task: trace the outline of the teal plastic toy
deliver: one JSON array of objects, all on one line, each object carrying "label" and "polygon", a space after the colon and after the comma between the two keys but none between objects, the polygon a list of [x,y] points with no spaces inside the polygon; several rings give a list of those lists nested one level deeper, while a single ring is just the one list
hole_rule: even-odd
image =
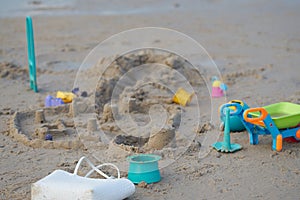
[{"label": "teal plastic toy", "polygon": [[158,182],[161,180],[160,172],[158,166],[158,162],[161,158],[160,156],[151,154],[141,154],[137,155],[130,156],[126,159],[129,161],[129,164],[128,179],[134,183],[137,184],[143,181],[147,183],[148,184]]},{"label": "teal plastic toy", "polygon": [[36,66],[35,57],[34,40],[34,36],[33,31],[32,20],[30,16],[27,16],[26,19],[26,31],[27,37],[28,55],[28,59],[29,73],[30,83],[30,87],[34,92],[38,92],[36,77]]},{"label": "teal plastic toy", "polygon": [[[258,135],[272,135],[272,149],[276,151],[282,151],[283,140],[287,139],[292,138],[296,141],[300,141],[300,105],[287,102],[281,102],[273,104],[262,107],[253,108],[249,108],[242,112],[235,112],[229,114],[238,116],[241,120],[249,134],[250,145],[251,144],[255,145],[258,144]],[[239,110],[242,110],[241,105],[236,103],[231,104],[226,104],[227,107],[234,106]]]},{"label": "teal plastic toy", "polygon": [[[243,112],[250,107],[244,102],[240,100],[231,100],[231,101],[227,103],[220,106],[219,111],[221,123],[220,126],[220,128],[223,132],[225,125],[225,120],[226,116],[225,115],[224,108],[227,107],[232,110],[234,110],[230,112],[230,131],[233,132],[240,132],[245,130],[246,129],[242,121],[238,115],[234,115],[232,112],[234,111],[239,112]],[[237,107],[234,105],[239,104],[242,106]]]},{"label": "teal plastic toy", "polygon": [[[224,137],[223,142],[217,142],[212,145],[217,151],[220,151],[226,153],[231,153],[239,150],[242,149],[242,146],[238,144],[232,143],[230,141],[230,114],[231,110],[228,108],[226,108],[224,109],[226,114],[225,115],[225,124]],[[237,111],[232,111],[235,112]]]}]

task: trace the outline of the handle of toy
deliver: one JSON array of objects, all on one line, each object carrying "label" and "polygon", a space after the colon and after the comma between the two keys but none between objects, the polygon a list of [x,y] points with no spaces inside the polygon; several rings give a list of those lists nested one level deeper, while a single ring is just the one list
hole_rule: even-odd
[{"label": "handle of toy", "polygon": [[[262,126],[264,125],[264,124],[263,120],[267,117],[268,113],[267,112],[264,108],[259,107],[257,108],[250,108],[245,111],[243,115],[245,121],[250,123],[255,124]],[[259,117],[254,117],[250,118],[249,119],[248,114],[252,112],[260,112],[260,113]]]},{"label": "handle of toy", "polygon": [[33,29],[32,20],[30,16],[27,16],[26,19],[26,30],[27,38],[28,56],[29,75],[30,79],[30,87],[35,91],[33,92],[38,92],[37,86],[36,75],[36,68],[35,55],[34,42],[34,38]]},{"label": "handle of toy", "polygon": [[232,100],[228,103],[237,103],[241,105],[242,106],[244,106],[244,102],[240,100]]},{"label": "handle of toy", "polygon": [[110,178],[109,176],[104,173],[101,170],[97,169],[103,166],[110,166],[114,167],[117,171],[118,175],[118,180],[120,177],[120,172],[118,168],[118,167],[111,163],[106,163],[99,165],[96,167],[94,166],[90,160],[83,156],[84,157],[81,157],[76,166],[73,174],[77,175],[78,173],[79,168],[83,160],[86,160],[89,165],[93,169],[89,171],[85,176],[86,177],[88,177],[95,171],[104,177],[108,179],[109,178]]},{"label": "handle of toy", "polygon": [[[237,115],[241,113],[242,111],[242,106],[238,103],[226,103],[228,104],[223,104],[220,109],[221,114],[226,115],[226,109],[224,108],[229,108],[230,112],[230,115]],[[234,110],[229,107],[233,107],[236,109]]]}]

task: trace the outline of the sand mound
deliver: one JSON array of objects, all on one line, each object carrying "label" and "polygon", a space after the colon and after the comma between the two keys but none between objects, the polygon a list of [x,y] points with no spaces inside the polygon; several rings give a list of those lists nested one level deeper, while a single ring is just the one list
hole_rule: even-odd
[{"label": "sand mound", "polygon": [[[14,63],[10,62],[1,62],[0,65],[0,78],[2,78],[14,80],[18,79],[25,80],[29,79],[29,74],[28,67],[23,67]],[[40,74],[47,73],[52,73],[52,71],[50,70],[42,69],[38,68],[36,69],[37,73],[42,73]]]},{"label": "sand mound", "polygon": [[[181,121],[182,108],[178,105],[172,102],[172,98],[179,87],[189,85],[199,96],[202,88],[205,84],[197,70],[188,62],[177,55],[166,52],[148,49],[131,53],[117,57],[105,71],[99,80],[96,88],[95,99],[96,110],[101,128],[114,139],[115,144],[120,145],[122,142],[122,148],[126,150],[140,151],[159,150],[172,146],[172,142],[176,137],[176,133]],[[165,120],[162,124],[155,122],[158,113],[165,113]],[[140,142],[137,146],[137,138],[141,138]],[[161,105],[161,110],[155,107]]]},{"label": "sand mound", "polygon": [[3,62],[1,63],[0,64],[0,77],[3,78],[15,80],[16,79],[20,79],[25,80],[28,76],[28,70],[23,68],[22,67],[10,62]]}]

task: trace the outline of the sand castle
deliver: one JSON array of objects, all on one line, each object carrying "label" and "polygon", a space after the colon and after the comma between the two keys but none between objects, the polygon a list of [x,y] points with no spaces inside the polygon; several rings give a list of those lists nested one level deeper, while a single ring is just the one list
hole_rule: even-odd
[{"label": "sand castle", "polygon": [[[72,103],[56,107],[49,107],[15,113],[10,123],[10,135],[17,140],[29,146],[36,148],[54,148],[75,149],[84,147],[93,152],[104,151],[114,154],[108,158],[118,158],[122,153],[126,156],[134,152],[143,153],[154,152],[176,156],[185,148],[189,146],[199,127],[193,127],[194,132],[184,133],[179,129],[182,122],[182,114],[191,111],[195,105],[184,107],[174,103],[172,99],[177,89],[185,85],[187,81],[194,90],[196,96],[207,96],[205,83],[200,75],[189,62],[178,56],[167,52],[147,49],[133,52],[120,56],[99,61],[96,65],[89,68],[83,73],[87,81],[94,78],[98,80],[95,90],[88,91],[88,97],[79,97],[74,99]],[[111,63],[99,78],[97,72],[98,68],[106,63]],[[47,133],[53,137],[53,141],[45,140]],[[143,73],[139,72],[143,69]]]},{"label": "sand castle", "polygon": [[[10,122],[10,135],[17,140],[33,148],[52,148],[75,149],[85,147],[92,151],[104,150],[111,152],[116,152],[120,156],[120,148],[125,156],[135,152],[149,152],[158,151],[173,152],[173,149],[180,149],[180,146],[188,146],[192,139],[192,137],[195,133],[182,134],[178,129],[182,120],[182,113],[188,111],[184,108],[177,104],[173,103],[172,98],[177,89],[187,80],[195,88],[197,88],[196,92],[200,94],[200,88],[205,86],[204,81],[201,80],[201,76],[195,76],[193,67],[185,60],[173,54],[165,52],[155,52],[151,50],[143,50],[118,57],[112,62],[98,82],[96,91],[87,91],[90,95],[86,98],[82,97],[75,98],[72,103],[55,107],[47,107],[34,110],[24,111],[15,113]],[[138,74],[138,70],[135,75],[134,69],[137,69],[141,66],[148,67],[150,76],[145,76]],[[90,77],[102,61],[96,65],[86,72]],[[158,65],[164,65],[163,70],[153,74],[153,69]],[[53,140],[46,140],[45,138],[48,133],[52,136]],[[178,70],[183,77],[176,75]],[[126,75],[125,79],[121,78]]]},{"label": "sand castle", "polygon": [[[34,148],[48,148],[52,149],[55,148],[74,149],[81,148],[82,144],[76,134],[72,117],[70,113],[70,105],[64,105],[64,106],[45,108],[34,110],[24,111],[15,113],[10,121],[10,136],[14,138],[18,141],[24,144]],[[53,141],[45,140],[46,134],[51,134],[53,138]]]}]

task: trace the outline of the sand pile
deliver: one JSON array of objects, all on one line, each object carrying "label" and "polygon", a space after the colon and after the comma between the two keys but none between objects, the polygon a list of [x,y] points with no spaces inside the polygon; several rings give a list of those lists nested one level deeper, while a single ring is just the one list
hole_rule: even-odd
[{"label": "sand pile", "polygon": [[[199,95],[202,93],[201,88],[205,85],[200,75],[189,62],[174,54],[150,49],[146,50],[134,52],[116,58],[106,70],[97,85],[95,97],[96,110],[101,128],[107,134],[114,138],[114,144],[119,145],[123,149],[136,152],[147,152],[151,150],[160,150],[165,147],[169,148],[175,145],[176,135],[179,135],[178,128],[181,122],[181,114],[185,110],[180,106],[172,102],[172,98],[179,87],[189,85]],[[160,70],[155,72],[156,68]]]},{"label": "sand pile", "polygon": [[[202,86],[205,84],[198,71],[187,61],[177,55],[162,51],[147,49],[149,50],[145,50],[134,52],[132,52],[122,56],[116,56],[112,63],[106,69],[102,76],[101,76],[96,89],[96,95],[95,102],[98,107],[97,110],[97,114],[103,111],[104,104],[106,104],[111,99],[113,91],[115,88],[117,83],[122,76],[126,75],[128,79],[126,79],[128,85],[134,84],[138,85],[137,81],[141,78],[134,74],[130,74],[131,76],[125,74],[131,70],[138,67],[143,67],[147,68],[150,65],[162,65],[171,69],[176,70],[180,75],[184,77],[186,82],[190,83],[193,87]],[[171,71],[165,70],[163,74],[154,74],[158,77],[147,77],[143,82],[153,82],[154,84],[159,80],[166,84],[171,84],[175,85],[179,78],[177,74],[170,74]],[[158,89],[165,89],[160,85],[158,83],[157,87],[162,87]],[[97,66],[102,64],[105,61],[100,61]],[[174,71],[171,72],[175,73]]]},{"label": "sand pile", "polygon": [[0,77],[3,78],[12,79],[16,79],[21,78],[19,79],[25,80],[28,76],[28,70],[23,68],[22,67],[10,62],[4,62],[0,63]]},{"label": "sand pile", "polygon": [[[19,79],[24,80],[28,79],[29,76],[28,67],[23,67],[12,62],[1,62],[0,65],[0,78],[4,78],[14,80]],[[44,69],[37,68],[37,73],[42,73],[40,74],[46,73],[50,73],[53,71]]]}]

